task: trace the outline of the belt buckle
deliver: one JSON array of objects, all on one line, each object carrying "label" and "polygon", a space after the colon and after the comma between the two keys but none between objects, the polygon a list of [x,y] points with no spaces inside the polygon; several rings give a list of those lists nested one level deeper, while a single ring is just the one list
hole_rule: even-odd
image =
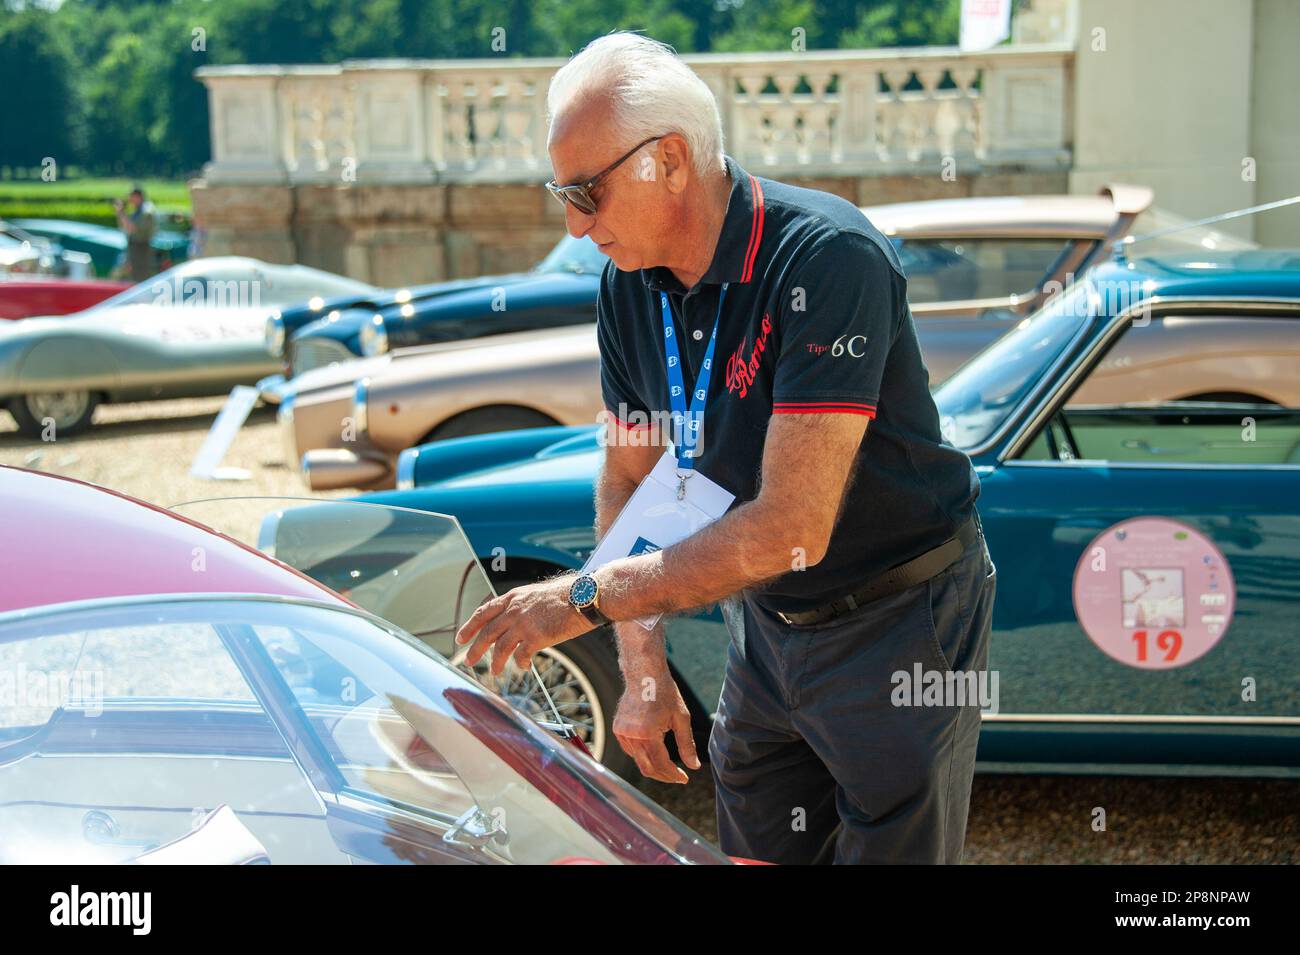
[{"label": "belt buckle", "polygon": [[793,622],[789,616],[784,612],[779,612],[778,610],[777,615],[786,625],[793,625]]}]

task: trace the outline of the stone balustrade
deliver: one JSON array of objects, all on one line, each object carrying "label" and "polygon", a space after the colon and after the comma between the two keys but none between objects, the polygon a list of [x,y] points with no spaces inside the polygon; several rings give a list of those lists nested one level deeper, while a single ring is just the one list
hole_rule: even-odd
[{"label": "stone balustrade", "polygon": [[[887,174],[938,167],[944,160],[1054,168],[1069,166],[1069,114],[1072,49],[1063,43],[1005,47],[978,54],[963,54],[947,48],[771,54],[704,54],[684,57],[715,92],[722,114],[727,150],[746,167],[763,174],[808,177]],[[551,76],[563,61],[547,59],[349,61],[333,66],[226,66],[201,68],[197,74],[210,90],[213,160],[204,173],[206,181],[281,184],[340,182],[538,182],[547,179],[545,94]]]},{"label": "stone balustrade", "polygon": [[[336,65],[203,67],[197,73],[209,90],[213,159],[191,187],[195,213],[208,235],[207,254],[245,253],[273,261],[302,262],[389,286],[530,267],[564,232],[564,212],[539,186],[552,174],[546,151],[545,91],[561,59],[347,61]],[[764,54],[704,54],[685,57],[716,93],[728,150],[749,172],[828,190],[860,205],[923,198],[1066,191],[1071,161],[1073,47],[1067,43],[1023,42],[972,55],[949,48]]]}]

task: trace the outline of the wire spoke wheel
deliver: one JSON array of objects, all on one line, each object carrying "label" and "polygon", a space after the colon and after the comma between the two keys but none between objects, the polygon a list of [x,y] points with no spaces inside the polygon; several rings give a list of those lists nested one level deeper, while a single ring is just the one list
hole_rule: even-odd
[{"label": "wire spoke wheel", "polygon": [[[601,761],[606,743],[604,711],[594,685],[588,676],[563,650],[552,647],[541,651],[534,656],[535,669],[561,718],[572,727],[595,760]],[[515,707],[533,719],[552,722],[555,717],[538,682],[529,671],[510,666],[499,682],[497,691]]]}]

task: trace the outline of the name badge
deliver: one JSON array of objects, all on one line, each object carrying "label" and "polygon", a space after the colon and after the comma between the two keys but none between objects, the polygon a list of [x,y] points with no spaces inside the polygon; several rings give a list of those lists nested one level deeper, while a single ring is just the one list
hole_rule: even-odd
[{"label": "name badge", "polygon": [[[582,568],[581,573],[590,573],[611,561],[668,547],[694,534],[726,513],[736,497],[695,468],[683,473],[672,453],[664,453],[650,473],[638,486]],[[654,629],[662,615],[635,618],[646,630]]]}]

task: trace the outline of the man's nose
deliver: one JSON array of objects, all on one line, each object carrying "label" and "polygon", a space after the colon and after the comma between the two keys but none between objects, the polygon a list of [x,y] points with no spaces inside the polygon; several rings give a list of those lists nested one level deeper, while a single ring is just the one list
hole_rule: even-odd
[{"label": "man's nose", "polygon": [[565,202],[566,229],[573,238],[581,238],[587,234],[596,222],[596,217],[580,210],[571,203]]}]

